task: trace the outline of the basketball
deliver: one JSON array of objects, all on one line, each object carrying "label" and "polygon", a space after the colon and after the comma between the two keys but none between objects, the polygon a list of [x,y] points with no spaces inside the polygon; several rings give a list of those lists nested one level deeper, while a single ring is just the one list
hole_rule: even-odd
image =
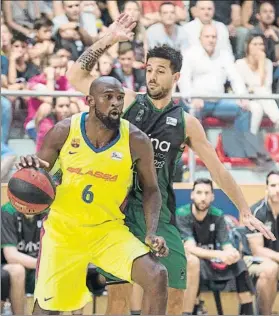
[{"label": "basketball", "polygon": [[55,197],[56,190],[53,182],[51,178],[47,172],[43,169],[35,169],[30,167],[21,169],[14,173],[8,184],[8,197],[11,203],[15,208],[15,209],[24,214],[37,214],[47,209],[52,203]]}]

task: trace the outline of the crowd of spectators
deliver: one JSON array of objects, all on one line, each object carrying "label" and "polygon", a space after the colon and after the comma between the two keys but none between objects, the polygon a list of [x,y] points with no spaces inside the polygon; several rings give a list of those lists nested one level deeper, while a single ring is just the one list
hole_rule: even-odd
[{"label": "crowd of spectators", "polygon": [[[275,100],[214,100],[188,99],[193,94],[217,94],[231,92],[238,94],[253,93],[268,94],[279,91],[279,8],[278,1],[255,0],[251,1],[232,0],[228,1],[180,1],[58,1],[43,0],[34,2],[21,0],[3,2],[1,14],[1,88],[16,90],[55,91],[74,91],[65,75],[66,71],[85,49],[96,41],[122,11],[129,13],[137,23],[133,41],[113,45],[99,61],[93,71],[95,75],[111,75],[120,80],[124,86],[139,92],[145,92],[145,56],[148,49],[160,44],[167,44],[181,51],[184,57],[184,62],[180,81],[176,89],[186,102],[186,108],[191,109],[201,118],[209,116],[234,119],[236,129],[258,134],[263,116],[268,116],[277,130],[279,126],[279,110]],[[9,133],[15,124],[23,127],[21,135],[25,134],[35,141],[37,150],[45,134],[56,121],[67,115],[87,110],[87,106],[84,98],[64,98],[62,104],[66,110],[62,116],[57,114],[59,102],[51,97],[9,97],[1,96],[2,114],[2,158],[7,160],[8,166],[14,159],[14,154],[8,145]]]}]

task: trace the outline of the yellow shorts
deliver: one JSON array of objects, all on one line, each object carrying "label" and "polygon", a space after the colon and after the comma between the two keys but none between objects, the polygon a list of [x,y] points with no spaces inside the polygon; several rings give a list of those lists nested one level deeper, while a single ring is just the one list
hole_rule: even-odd
[{"label": "yellow shorts", "polygon": [[34,295],[34,299],[37,300],[40,307],[46,310],[59,311],[71,311],[79,309],[86,305],[92,299],[86,284],[87,267],[90,262],[107,272],[117,277],[131,282],[131,273],[133,261],[137,258],[146,254],[150,249],[136,238],[121,221],[108,222],[94,227],[66,227],[66,224],[50,221],[50,217],[44,223],[42,231],[41,246],[37,269],[37,281]]}]

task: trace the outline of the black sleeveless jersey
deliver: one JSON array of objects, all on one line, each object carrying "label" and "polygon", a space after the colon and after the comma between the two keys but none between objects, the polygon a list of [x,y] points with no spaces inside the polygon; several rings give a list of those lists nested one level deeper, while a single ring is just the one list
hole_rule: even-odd
[{"label": "black sleeveless jersey", "polygon": [[[123,118],[126,119],[148,135],[153,145],[154,151],[154,162],[158,178],[158,182],[162,197],[162,207],[160,215],[160,221],[168,222],[172,221],[176,206],[172,180],[175,173],[176,164],[181,156],[183,151],[183,144],[185,140],[185,133],[184,110],[180,105],[175,105],[172,101],[162,110],[156,108],[153,104],[151,99],[145,94],[139,94],[136,99],[124,113]],[[132,190],[129,197],[129,203],[142,206],[142,192],[135,168],[134,173],[134,181]]]}]

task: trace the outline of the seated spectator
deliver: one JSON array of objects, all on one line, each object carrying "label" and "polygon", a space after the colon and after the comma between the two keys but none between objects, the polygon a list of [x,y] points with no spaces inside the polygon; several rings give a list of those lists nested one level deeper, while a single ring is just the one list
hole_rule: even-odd
[{"label": "seated spectator", "polygon": [[2,141],[1,142],[1,182],[8,182],[7,176],[13,167],[16,160],[16,155],[12,149],[6,144]]},{"label": "seated spectator", "polygon": [[4,25],[1,25],[1,45],[3,53],[8,57],[10,53],[11,49],[11,43],[12,35],[6,24],[2,24]]},{"label": "seated spectator", "polygon": [[[237,57],[243,50],[244,44],[248,31],[247,29],[241,26],[241,8],[239,0],[230,0],[222,1],[214,0],[215,12],[214,16],[214,20],[222,23],[227,26],[234,53]],[[196,18],[196,4],[197,0],[190,0],[190,5],[191,15]]]},{"label": "seated spectator", "polygon": [[258,23],[255,27],[250,30],[249,33],[259,33],[264,35],[265,39],[266,53],[266,57],[275,63],[279,61],[279,32],[273,25],[275,18],[275,8],[269,1],[265,1],[260,4],[258,8],[258,12],[256,16]]},{"label": "seated spectator", "polygon": [[47,61],[50,55],[53,54],[54,50],[54,43],[51,39],[52,35],[52,29],[53,25],[52,21],[45,16],[43,16],[40,18],[35,20],[34,26],[34,30],[36,30],[36,37],[35,35],[36,42],[34,46],[30,49],[29,48],[29,53],[30,57],[34,64],[35,64],[39,67],[40,67],[47,63]]},{"label": "seated spectator", "polygon": [[53,20],[54,26],[53,30],[53,34],[56,34],[58,32],[62,40],[61,47],[63,47],[63,40],[67,42],[68,41],[74,45],[79,55],[83,52],[85,46],[89,46],[93,44],[93,36],[97,36],[96,19],[93,13],[81,12],[80,1],[62,1],[63,5],[64,14],[56,16]]},{"label": "seated spectator", "polygon": [[187,288],[184,299],[184,314],[192,315],[196,299],[199,289],[200,282],[206,283],[210,281],[226,281],[235,278],[238,295],[241,306],[240,315],[253,315],[253,309],[252,296],[254,291],[253,286],[248,274],[246,266],[239,253],[233,246],[230,241],[223,213],[220,209],[215,208],[212,204],[214,200],[213,185],[211,180],[200,178],[195,181],[193,187],[191,195],[192,204],[182,206],[176,210],[176,222],[182,238],[184,242],[185,253],[187,257]]},{"label": "seated spectator", "polygon": [[[241,17],[242,15],[242,24],[248,31],[254,28],[258,21],[256,17],[257,14],[259,10],[259,6],[264,2],[267,2],[267,0],[242,0]],[[277,22],[278,21],[279,11],[278,1],[276,0],[268,0],[268,2],[272,4],[275,8],[275,14],[277,21],[276,21],[275,20],[274,25],[278,24]]]},{"label": "seated spectator", "polygon": [[231,44],[229,38],[229,32],[227,28],[223,23],[213,20],[214,15],[215,11],[214,2],[212,1],[208,1],[198,0],[196,3],[195,18],[192,22],[187,23],[183,26],[183,30],[188,40],[190,47],[195,46],[199,44],[200,33],[203,26],[210,24],[216,27],[217,32],[217,36],[216,51],[218,52],[222,50],[226,50],[230,54],[232,59],[234,58],[233,56]]},{"label": "seated spectator", "polygon": [[[193,47],[184,53],[180,80],[179,81],[179,88],[183,97],[188,97],[192,94],[196,95],[215,94],[220,94],[224,93],[224,85],[228,79],[231,84],[234,93],[242,94],[247,92],[245,85],[240,76],[227,50],[216,51],[217,31],[214,25],[209,24],[203,26],[200,37],[201,45]],[[192,99],[190,106],[196,111],[196,115],[202,117],[212,116],[223,119],[230,118],[235,118],[234,124],[236,129],[243,132],[249,131],[250,127],[250,114],[247,110],[250,103],[244,100],[240,101],[232,100],[216,100],[204,101],[201,99]]]},{"label": "seated spectator", "polygon": [[[35,117],[37,131],[36,146],[36,152],[38,152],[42,144],[44,138],[48,131],[58,122],[70,116],[71,115],[70,102],[70,98],[66,97],[58,97],[53,99],[53,110],[51,114],[46,117],[39,120],[38,122]],[[39,112],[40,112],[41,106],[36,115],[36,117],[40,117],[41,116]]]},{"label": "seated spectator", "polygon": [[[5,144],[9,143],[8,142],[9,134],[12,118],[12,108],[11,103],[7,97],[1,96],[1,114],[2,112],[1,119],[1,141]],[[6,56],[2,55],[2,51],[1,53],[1,88],[3,88],[7,89],[8,87],[8,77],[7,79],[9,65],[8,60]],[[2,46],[2,42],[1,40],[1,44]]]},{"label": "seated spectator", "polygon": [[144,65],[145,61],[145,56],[147,52],[147,38],[146,31],[140,20],[141,16],[141,9],[140,5],[138,1],[130,0],[129,1],[125,1],[124,6],[123,12],[129,14],[137,24],[133,31],[135,34],[133,40],[131,41],[132,45],[135,55],[135,61],[133,66],[136,68],[140,68]]},{"label": "seated spectator", "polygon": [[157,1],[141,1],[139,2],[142,8],[142,22],[145,27],[147,27],[156,23],[161,22],[161,18],[159,12],[159,11],[161,4],[166,2],[169,3],[173,3],[175,6],[175,10],[176,22],[181,22],[185,21],[187,17],[187,13],[183,1],[179,0],[175,1],[159,1],[155,0]]},{"label": "seated spectator", "polygon": [[[111,76],[111,75],[113,71],[113,60],[111,56],[106,52],[98,59],[97,67],[97,71],[98,71],[100,76]],[[96,76],[94,75],[93,75],[94,77]]]},{"label": "seated spectator", "polygon": [[16,264],[22,266],[25,270],[25,292],[32,294],[34,293],[35,279],[35,272],[40,245],[40,232],[42,225],[42,219],[46,216],[46,212],[36,215],[25,215],[16,211],[9,201],[1,207],[1,247],[3,252],[2,259],[2,264]]},{"label": "seated spectator", "polygon": [[[264,35],[255,33],[251,33],[247,39],[246,50],[246,57],[235,62],[239,73],[244,81],[248,89],[249,93],[260,94],[272,94],[272,89],[273,67],[271,60],[267,59],[266,57],[264,41]],[[258,133],[264,113],[266,114],[275,125],[275,129],[279,129],[279,109],[275,100],[254,100],[250,102],[250,108],[255,108],[258,110],[253,110],[254,114],[251,120],[251,133],[256,134]]]},{"label": "seated spectator", "polygon": [[[252,265],[249,269],[251,273],[256,276],[262,275],[261,282],[257,282],[257,291],[259,287],[260,289],[258,292],[261,311],[262,315],[272,315],[272,309],[277,293],[277,288],[279,265],[279,233],[278,229],[279,199],[279,172],[276,170],[269,173],[266,178],[266,197],[251,207],[254,216],[271,229],[276,238],[275,241],[265,239],[261,233],[257,232],[252,233],[251,231],[246,235],[253,255],[263,259],[264,265]],[[267,267],[270,272],[273,272],[273,276],[267,273]]]},{"label": "seated spectator", "polygon": [[19,33],[26,36],[30,39],[34,39],[35,35],[34,28],[34,20],[40,17],[41,13],[45,13],[51,18],[52,14],[50,8],[46,5],[44,1],[33,1],[15,0],[13,1],[3,1],[3,9],[6,22],[9,28],[15,32]]},{"label": "seated spectator", "polygon": [[118,52],[119,56],[118,60],[119,64],[113,71],[111,75],[118,79],[122,83],[123,87],[133,90],[137,92],[143,92],[146,90],[145,77],[145,70],[141,69],[137,69],[133,68],[133,64],[135,60],[135,55],[132,46],[131,42],[124,42],[119,44],[119,50]]},{"label": "seated spectator", "polygon": [[167,3],[162,3],[159,9],[160,18],[161,22],[159,22],[149,27],[147,31],[148,46],[151,50],[153,47],[162,45],[166,44],[177,50],[185,50],[188,46],[187,36],[186,36],[182,26],[176,24],[175,8],[175,4],[166,2]]},{"label": "seated spectator", "polygon": [[17,90],[20,89],[24,89],[28,80],[34,76],[38,75],[40,72],[39,68],[31,62],[26,60],[27,50],[27,37],[21,35],[21,36],[14,36],[11,42],[12,46],[11,51],[9,58],[9,62],[8,81],[10,85],[14,85],[13,89]]},{"label": "seated spectator", "polygon": [[[24,315],[25,291],[25,271],[23,267],[18,264],[13,263],[1,265],[1,302],[4,302],[0,305],[4,305],[8,298],[11,303],[12,314],[17,315]],[[1,315],[5,315],[4,313]],[[2,257],[2,252],[1,255]]]},{"label": "seated spectator", "polygon": [[[40,74],[31,78],[28,83],[28,88],[32,90],[41,91],[48,90],[52,91],[56,90],[61,91],[68,91],[72,89],[65,75],[67,68],[67,60],[56,55],[53,55],[49,58],[48,67],[44,68],[43,73]],[[42,104],[42,110],[47,115],[49,114],[52,107],[52,98],[38,97],[32,97],[28,100],[27,107],[28,113],[24,123],[24,126],[29,137],[35,141],[36,139],[35,117],[36,113]]]}]

